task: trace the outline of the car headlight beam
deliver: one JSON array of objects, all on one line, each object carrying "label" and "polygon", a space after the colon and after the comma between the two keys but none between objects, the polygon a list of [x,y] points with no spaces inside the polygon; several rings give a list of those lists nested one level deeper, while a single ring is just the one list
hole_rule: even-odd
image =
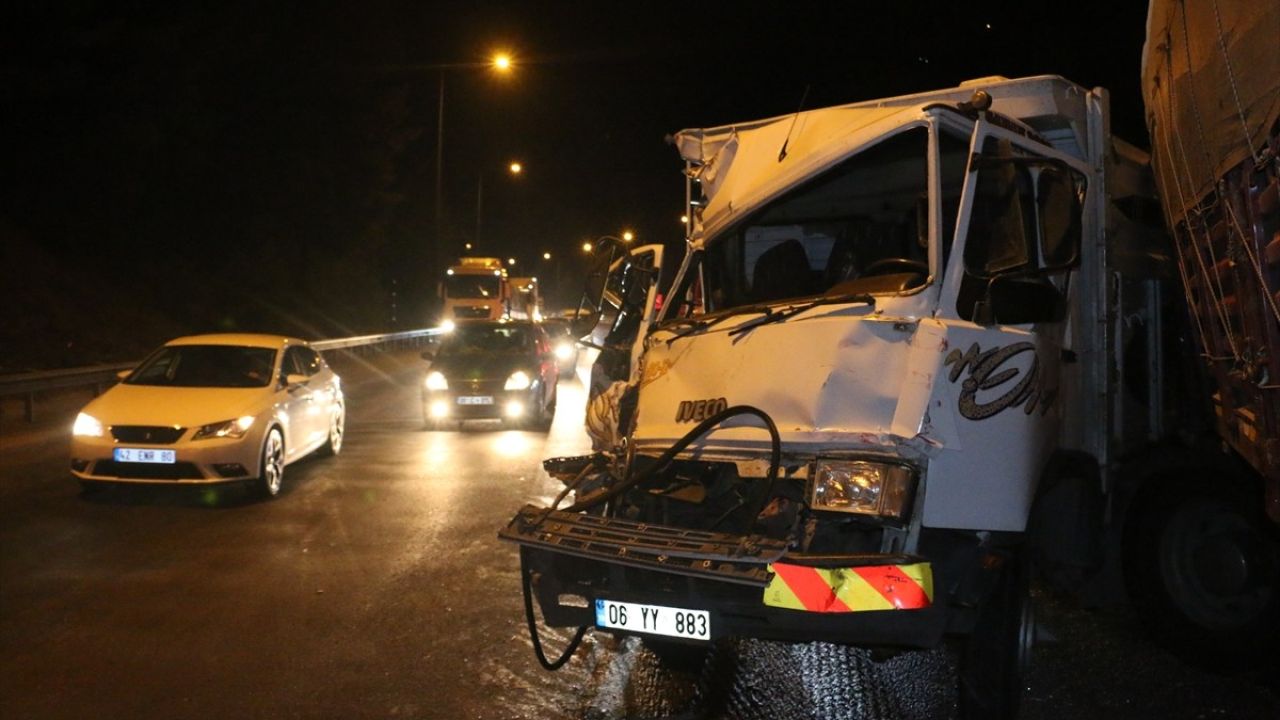
[{"label": "car headlight beam", "polygon": [[102,437],[104,434],[104,428],[101,422],[95,418],[85,413],[79,413],[76,418],[73,425],[72,432],[74,436],[89,437]]},{"label": "car headlight beam", "polygon": [[447,380],[441,372],[437,371],[433,371],[427,374],[424,384],[426,389],[432,391],[440,391],[447,390],[449,386]]},{"label": "car headlight beam", "polygon": [[205,425],[198,428],[191,440],[195,440],[221,438],[238,439],[242,438],[253,425],[256,418],[250,415],[246,415],[238,418]]},{"label": "car headlight beam", "polygon": [[575,349],[573,345],[567,342],[562,342],[557,344],[554,351],[557,358],[562,361],[569,360],[573,355]]},{"label": "car headlight beam", "polygon": [[526,373],[522,371],[516,371],[509,376],[504,386],[504,390],[524,390],[529,388],[532,383],[530,376]]},{"label": "car headlight beam", "polygon": [[814,464],[810,489],[810,501],[812,509],[884,517],[901,520],[909,513],[914,496],[916,477],[911,469],[902,465],[878,462],[819,459]]}]

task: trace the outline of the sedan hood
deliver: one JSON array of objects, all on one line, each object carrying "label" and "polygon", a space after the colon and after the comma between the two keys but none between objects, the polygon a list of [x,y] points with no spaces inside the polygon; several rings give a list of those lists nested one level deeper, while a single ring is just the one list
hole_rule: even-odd
[{"label": "sedan hood", "polygon": [[142,425],[196,427],[249,414],[257,414],[271,405],[271,388],[205,388],[149,386],[118,384],[87,405],[83,411],[106,425]]},{"label": "sedan hood", "polygon": [[439,371],[449,380],[467,380],[486,381],[505,380],[509,375],[517,370],[523,370],[527,372],[536,364],[531,356],[521,353],[493,354],[488,353],[464,353],[455,355],[439,355],[430,367],[431,371]]}]

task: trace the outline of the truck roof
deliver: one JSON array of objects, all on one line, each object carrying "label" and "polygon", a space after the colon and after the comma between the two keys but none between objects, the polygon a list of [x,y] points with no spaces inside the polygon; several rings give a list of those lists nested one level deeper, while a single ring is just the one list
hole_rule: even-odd
[{"label": "truck roof", "polygon": [[695,228],[695,243],[786,188],[828,168],[888,132],[923,117],[931,105],[965,103],[980,89],[992,95],[992,111],[1021,122],[1062,152],[1083,159],[1090,157],[1086,98],[1090,93],[1084,88],[1059,76],[1046,75],[1015,79],[991,77],[968,81],[952,88],[810,110],[788,115],[709,128],[681,130],[674,140],[683,158],[690,163],[707,199],[699,227]]}]

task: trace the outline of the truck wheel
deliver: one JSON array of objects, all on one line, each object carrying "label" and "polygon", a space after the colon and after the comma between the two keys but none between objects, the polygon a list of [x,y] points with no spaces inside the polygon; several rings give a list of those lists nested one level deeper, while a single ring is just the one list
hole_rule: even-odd
[{"label": "truck wheel", "polygon": [[963,720],[1011,720],[1016,717],[1023,688],[1022,679],[1029,665],[1035,630],[1033,607],[1029,595],[1029,572],[1024,559],[1015,556],[1009,560],[993,594],[980,609],[977,622],[971,634],[963,640],[958,661],[958,695],[959,717]]},{"label": "truck wheel", "polygon": [[1256,509],[1260,504],[1246,497],[1171,484],[1148,506],[1139,509],[1125,535],[1126,575],[1131,595],[1142,617],[1165,645],[1195,662],[1230,668],[1244,667],[1273,650],[1273,639],[1280,628],[1280,542]]}]

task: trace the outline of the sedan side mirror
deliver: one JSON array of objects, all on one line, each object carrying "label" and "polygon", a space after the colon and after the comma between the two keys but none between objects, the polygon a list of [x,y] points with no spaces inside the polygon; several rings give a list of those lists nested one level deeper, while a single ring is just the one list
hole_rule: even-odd
[{"label": "sedan side mirror", "polygon": [[309,376],[301,374],[292,374],[292,373],[285,376],[285,385],[290,387],[303,384],[309,380]]}]

